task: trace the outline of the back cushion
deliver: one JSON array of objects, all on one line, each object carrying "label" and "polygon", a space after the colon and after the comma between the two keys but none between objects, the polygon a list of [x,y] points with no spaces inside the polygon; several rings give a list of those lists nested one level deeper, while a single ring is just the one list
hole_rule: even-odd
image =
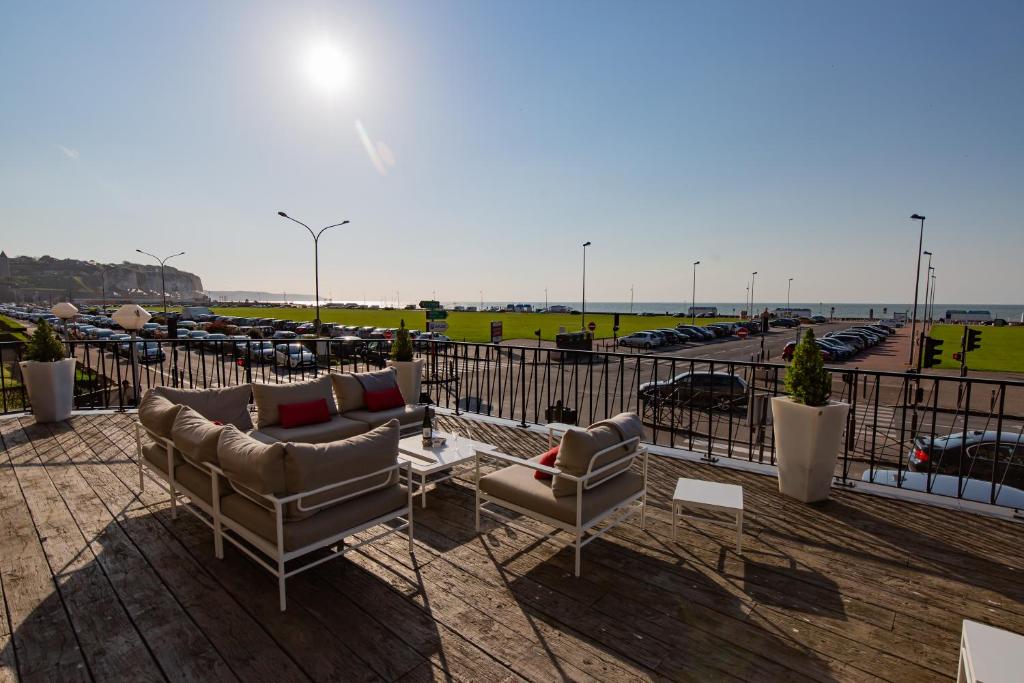
[{"label": "back cushion", "polygon": [[172,434],[172,428],[176,417],[182,406],[171,401],[154,389],[150,389],[145,394],[139,405],[138,414],[139,421],[149,430],[162,437],[170,439]]},{"label": "back cushion", "polygon": [[348,373],[341,374],[333,373],[331,377],[339,411],[343,413],[365,409],[364,392],[362,385],[354,374]]},{"label": "back cushion", "polygon": [[[285,446],[281,443],[266,444],[241,432],[233,427],[229,426],[224,428],[220,434],[217,449],[217,454],[222,469],[234,487],[247,489],[251,492],[284,496],[286,492],[284,466]],[[255,501],[266,507],[273,507],[268,503],[257,497]]]},{"label": "back cushion", "polygon": [[330,422],[330,413],[327,401],[323,397],[312,401],[290,404],[280,404],[278,408],[282,427],[287,428]]},{"label": "back cushion", "polygon": [[175,446],[186,459],[194,463],[201,463],[208,462],[219,466],[218,453],[218,440],[225,426],[215,424],[201,415],[196,411],[186,406],[181,408],[174,422],[172,430],[172,436]]},{"label": "back cushion", "polygon": [[329,414],[334,414],[338,412],[333,393],[331,376],[326,374],[313,380],[283,384],[253,384],[252,391],[257,409],[256,429],[260,429],[280,423],[279,405],[310,402],[322,398],[326,400]]},{"label": "back cushion", "polygon": [[[313,490],[330,484],[370,474],[393,465],[397,462],[400,426],[397,420],[391,421],[367,433],[334,442],[319,444],[285,443],[285,468],[286,488],[289,494]],[[398,480],[398,470],[388,472],[302,499],[302,504],[306,507],[375,487],[380,488],[396,484]]]},{"label": "back cushion", "polygon": [[379,391],[365,391],[364,396],[368,411],[375,412],[401,407],[406,405],[404,398],[400,390],[397,386],[393,386],[387,389]]},{"label": "back cushion", "polygon": [[397,371],[393,368],[389,367],[381,370],[363,373],[358,373],[354,375],[361,385],[364,392],[375,392],[384,391],[397,386]]},{"label": "back cushion", "polygon": [[208,419],[235,426],[242,430],[252,429],[253,424],[248,409],[249,400],[252,392],[249,384],[215,389],[184,389],[168,387],[159,387],[151,390],[173,402],[190,407]]},{"label": "back cushion", "polygon": [[[610,447],[622,440],[619,431],[612,425],[597,423],[586,430],[569,430],[563,436],[555,463],[555,467],[566,473],[575,476],[584,476],[594,455],[603,449]],[[577,483],[556,475],[552,483],[552,491],[556,497],[575,495]]]}]

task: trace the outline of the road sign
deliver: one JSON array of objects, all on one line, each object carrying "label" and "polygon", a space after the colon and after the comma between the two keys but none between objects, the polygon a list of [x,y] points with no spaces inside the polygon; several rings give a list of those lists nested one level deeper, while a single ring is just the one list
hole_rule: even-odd
[{"label": "road sign", "polygon": [[593,332],[596,330],[596,323],[592,321],[587,325],[587,326],[590,331]]},{"label": "road sign", "polygon": [[444,321],[430,321],[427,325],[429,332],[445,332],[448,328],[448,323]]},{"label": "road sign", "polygon": [[741,339],[745,339],[748,335],[749,331],[745,328],[739,328],[736,333],[739,338]]},{"label": "road sign", "polygon": [[440,308],[440,303],[436,300],[425,300],[419,302],[419,307],[423,309],[435,309]]},{"label": "road sign", "polygon": [[387,340],[391,340],[393,335],[392,336],[392,331],[388,330],[384,332],[384,338]]},{"label": "road sign", "polygon": [[426,318],[428,321],[433,320],[442,320],[448,317],[448,313],[446,310],[440,309],[426,309]]},{"label": "road sign", "polygon": [[502,342],[503,332],[503,326],[502,321],[493,321],[490,323],[491,339],[491,343],[496,344]]}]

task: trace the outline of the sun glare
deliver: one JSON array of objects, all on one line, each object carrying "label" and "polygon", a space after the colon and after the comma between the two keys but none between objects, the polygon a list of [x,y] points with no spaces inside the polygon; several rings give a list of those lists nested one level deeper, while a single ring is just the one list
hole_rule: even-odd
[{"label": "sun glare", "polygon": [[307,50],[305,56],[305,68],[306,74],[313,86],[326,93],[333,94],[344,88],[352,81],[352,67],[351,63],[344,53],[333,43],[326,41],[321,41],[310,46]]}]

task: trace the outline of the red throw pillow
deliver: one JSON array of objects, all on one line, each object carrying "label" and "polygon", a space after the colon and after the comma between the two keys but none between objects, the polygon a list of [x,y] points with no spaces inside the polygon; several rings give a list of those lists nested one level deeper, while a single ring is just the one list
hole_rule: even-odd
[{"label": "red throw pillow", "polygon": [[285,428],[290,428],[313,424],[317,424],[330,421],[330,415],[326,398],[322,398],[311,401],[289,404],[282,404],[278,406],[281,426]]},{"label": "red throw pillow", "polygon": [[[559,445],[558,444],[543,454],[538,462],[543,465],[551,467],[554,467],[559,450]],[[537,470],[534,470],[534,477],[538,480],[549,480],[553,478],[551,474]]]},{"label": "red throw pillow", "polygon": [[387,389],[376,391],[364,391],[364,400],[369,411],[376,412],[404,406],[406,403],[398,386],[396,385]]}]

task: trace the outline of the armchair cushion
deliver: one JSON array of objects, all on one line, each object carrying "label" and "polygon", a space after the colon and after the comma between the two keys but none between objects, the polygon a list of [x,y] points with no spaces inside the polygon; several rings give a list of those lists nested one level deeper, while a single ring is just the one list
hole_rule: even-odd
[{"label": "armchair cushion", "polygon": [[322,398],[326,400],[329,414],[335,415],[338,411],[332,390],[332,379],[326,374],[313,380],[283,384],[253,384],[252,391],[257,410],[256,428],[262,432],[266,427],[281,424],[279,406],[283,404],[292,404],[312,401]]},{"label": "armchair cushion", "polygon": [[181,452],[183,457],[193,463],[199,463],[208,462],[219,466],[218,454],[218,441],[224,426],[215,424],[190,407],[183,406],[176,417],[172,430],[172,438],[176,449]]},{"label": "armchair cushion", "polygon": [[[636,444],[614,449],[593,460],[599,452],[627,440],[638,436],[643,439],[643,427],[638,416],[631,413],[622,413],[610,419],[596,422],[586,430],[569,430],[563,436],[555,463],[556,467],[567,474],[579,477],[584,476],[590,468],[591,472],[609,464],[635,450]],[[552,490],[555,496],[571,496],[576,494],[576,482],[555,475],[552,484]],[[613,477],[630,466],[630,462],[624,462],[621,466],[602,474],[590,482],[591,487]]]},{"label": "armchair cushion", "polygon": [[154,389],[150,389],[144,395],[139,405],[138,416],[140,423],[150,431],[162,437],[170,439],[173,425],[176,417],[182,406],[173,402]]},{"label": "armchair cushion", "polygon": [[250,385],[246,384],[233,387],[210,389],[184,389],[168,387],[158,387],[150,390],[174,403],[190,407],[209,420],[233,425],[242,430],[252,429],[253,425],[248,409],[249,400],[252,393]]},{"label": "armchair cushion", "polygon": [[[533,477],[535,470],[519,465],[513,465],[481,477],[479,482],[480,490],[489,495],[530,511],[555,519],[570,525],[576,525],[576,496],[555,496],[551,482]],[[585,524],[601,514],[623,503],[643,490],[643,476],[629,470],[600,486],[583,492],[581,522]]]}]

